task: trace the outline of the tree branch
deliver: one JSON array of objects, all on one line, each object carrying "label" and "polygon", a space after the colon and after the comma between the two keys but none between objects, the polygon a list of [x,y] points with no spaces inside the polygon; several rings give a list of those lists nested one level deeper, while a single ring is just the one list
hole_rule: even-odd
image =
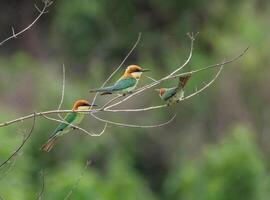
[{"label": "tree branch", "polygon": [[168,124],[173,121],[176,116],[176,114],[169,120],[164,123],[159,124],[155,125],[142,125],[130,124],[115,122],[98,117],[92,113],[91,112],[91,116],[92,116],[96,119],[102,122],[111,124],[119,126],[127,127],[138,128],[154,128],[163,126]]},{"label": "tree branch", "polygon": [[0,46],[7,42],[8,41],[14,38],[16,38],[23,33],[28,30],[38,21],[41,16],[47,12],[46,9],[51,6],[53,2],[49,0],[43,0],[44,5],[42,10],[38,9],[38,8],[35,4],[35,6],[37,9],[39,13],[39,15],[35,18],[33,22],[26,27],[20,31],[16,33],[15,32],[14,28],[12,26],[12,35],[9,37],[5,39],[1,42],[0,41]]}]

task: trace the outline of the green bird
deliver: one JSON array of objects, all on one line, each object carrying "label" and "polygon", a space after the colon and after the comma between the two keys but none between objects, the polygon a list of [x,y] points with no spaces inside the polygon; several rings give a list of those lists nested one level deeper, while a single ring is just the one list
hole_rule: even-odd
[{"label": "green bird", "polygon": [[[48,140],[41,148],[44,151],[49,152],[53,147],[57,139],[61,136],[69,132],[75,128],[70,125],[71,124],[76,126],[80,124],[84,117],[85,113],[83,112],[73,112],[67,114],[64,119],[67,123],[60,123],[54,131]],[[82,111],[89,110],[92,106],[96,106],[97,105],[92,105],[86,100],[77,100],[74,104],[72,110],[73,111]]]},{"label": "green bird", "polygon": [[184,91],[183,89],[187,82],[191,76],[192,75],[187,75],[179,78],[179,81],[178,86],[170,88],[164,88],[156,89],[159,93],[160,98],[166,102],[168,106],[170,106],[174,104],[179,102],[184,96]]},{"label": "green bird", "polygon": [[101,95],[116,93],[126,95],[124,94],[130,93],[135,89],[141,76],[143,72],[149,71],[151,71],[147,69],[143,69],[142,67],[135,65],[131,65],[126,68],[125,72],[117,82],[115,82],[115,84],[111,86],[101,88],[93,89],[90,90],[90,93],[97,92],[101,92]]}]

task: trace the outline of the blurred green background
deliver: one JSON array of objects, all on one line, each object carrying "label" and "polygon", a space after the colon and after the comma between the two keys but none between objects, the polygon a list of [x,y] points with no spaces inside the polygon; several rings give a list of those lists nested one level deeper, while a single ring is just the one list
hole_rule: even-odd
[{"label": "blurred green background", "polygon": [[[45,175],[45,185],[42,199],[64,199],[73,187],[70,199],[121,200],[262,200],[269,199],[270,192],[269,160],[270,146],[270,123],[269,62],[270,40],[269,33],[270,3],[266,0],[218,0],[214,1],[182,0],[91,0],[57,0],[33,28],[17,38],[12,40],[0,47],[0,106],[2,122],[37,111],[42,111],[56,109],[61,98],[62,64],[66,66],[66,90],[63,108],[70,109],[74,101],[79,98],[93,99],[87,90],[100,86],[108,75],[118,66],[136,40],[138,33],[142,32],[141,42],[124,65],[137,64],[150,69],[152,78],[158,78],[177,68],[188,57],[189,45],[188,32],[200,32],[195,44],[192,60],[184,71],[195,69],[236,56],[246,47],[250,46],[248,53],[239,60],[226,66],[214,85],[201,94],[172,107],[148,112],[99,114],[99,116],[119,122],[134,123],[144,125],[155,124],[166,121],[174,114],[178,114],[175,120],[167,126],[152,129],[126,128],[109,125],[107,131],[100,137],[90,137],[78,131],[61,138],[51,153],[44,153],[39,150],[57,124],[41,117],[37,119],[36,126],[32,136],[21,152],[6,165],[0,169],[0,199],[19,200],[36,199],[42,187],[42,171]],[[11,35],[11,25],[17,31],[32,21],[38,13],[33,3],[43,6],[41,2],[22,0],[1,1],[0,12],[0,38],[4,39]],[[31,120],[5,127],[0,128],[0,162],[4,161],[21,142],[23,136],[31,126]],[[125,104],[121,108],[138,108],[149,105],[158,105],[162,103],[155,91],[150,90]],[[216,70],[210,70],[194,75],[187,86],[186,93],[190,93],[212,78]],[[87,116],[82,125],[83,128],[97,132],[102,129],[103,124]],[[99,97],[97,101],[101,106],[109,97]],[[115,81],[124,70],[124,66],[113,78],[111,82]],[[175,79],[161,85],[170,86],[176,85]],[[144,76],[139,85],[150,82]],[[85,162],[91,159],[91,165],[85,170]]]}]

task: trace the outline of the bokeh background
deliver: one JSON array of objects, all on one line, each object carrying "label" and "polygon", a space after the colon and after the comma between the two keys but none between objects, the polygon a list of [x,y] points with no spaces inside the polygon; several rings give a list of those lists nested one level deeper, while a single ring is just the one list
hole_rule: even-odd
[{"label": "bokeh background", "polygon": [[[33,28],[17,38],[10,41],[0,47],[0,118],[2,122],[37,111],[42,111],[56,109],[61,98],[62,64],[66,65],[66,90],[63,108],[68,110],[77,98],[93,99],[87,90],[100,86],[108,75],[118,66],[136,40],[139,32],[143,32],[141,42],[125,64],[138,64],[151,70],[151,77],[158,78],[170,72],[182,64],[188,55],[190,41],[186,35],[187,32],[199,32],[194,49],[194,56],[184,71],[195,69],[236,56],[249,45],[249,52],[237,61],[226,66],[214,85],[201,94],[172,107],[148,112],[104,114],[98,115],[118,122],[133,123],[144,125],[156,124],[167,120],[177,112],[177,118],[167,126],[152,129],[126,128],[110,125],[105,133],[100,137],[90,137],[78,131],[62,138],[50,153],[44,153],[39,150],[57,124],[41,117],[37,119],[33,134],[21,152],[6,165],[0,169],[0,195],[1,199],[16,200],[36,199],[42,187],[41,171],[44,173],[45,185],[42,199],[64,199],[73,188],[70,199],[120,200],[242,200],[269,200],[270,190],[269,160],[270,146],[270,125],[269,60],[270,42],[269,31],[270,5],[268,0],[220,0],[216,1],[180,0],[91,0],[57,0]],[[11,26],[17,31],[29,24],[38,13],[34,6],[34,2],[42,8],[42,3],[38,1],[17,0],[1,1],[0,12],[0,38],[4,39],[11,35]],[[23,122],[0,128],[0,162],[4,161],[21,142],[24,134],[30,129],[32,121],[28,120]],[[155,91],[149,91],[123,105],[122,108],[138,108],[149,105],[158,105],[162,103]],[[193,76],[186,88],[187,94],[212,78],[216,70],[209,70]],[[102,129],[103,124],[87,116],[81,127],[97,132]],[[176,85],[175,79],[161,85],[168,86]],[[111,82],[115,81],[123,71],[124,67],[113,78]],[[96,100],[101,105],[110,97]],[[85,170],[85,162],[91,159],[91,165]],[[150,81],[143,77],[140,86]]]}]

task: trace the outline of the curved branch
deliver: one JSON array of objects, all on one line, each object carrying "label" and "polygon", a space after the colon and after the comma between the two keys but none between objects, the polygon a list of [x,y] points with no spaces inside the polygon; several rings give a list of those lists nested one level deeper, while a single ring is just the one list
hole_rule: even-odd
[{"label": "curved branch", "polygon": [[122,123],[110,121],[111,120],[106,120],[99,117],[98,117],[92,113],[91,112],[91,116],[92,116],[96,119],[102,122],[111,124],[119,126],[127,127],[138,128],[154,128],[163,126],[168,124],[173,121],[176,116],[176,114],[169,120],[164,123],[155,125],[144,125],[128,124]]},{"label": "curved branch", "polygon": [[18,153],[22,148],[28,140],[30,137],[34,129],[36,120],[36,116],[34,112],[34,114],[33,123],[31,128],[28,134],[23,140],[21,144],[14,152],[14,153],[11,154],[5,161],[0,164],[0,169],[3,166],[9,161],[16,155],[18,154]]},{"label": "curved branch", "polygon": [[41,16],[47,12],[46,9],[51,6],[53,2],[49,0],[45,0],[43,1],[44,5],[42,10],[38,9],[38,8],[35,4],[35,6],[37,9],[39,13],[39,15],[35,18],[33,22],[26,27],[20,31],[16,33],[15,32],[13,26],[12,29],[12,36],[9,37],[5,39],[1,42],[0,41],[0,46],[7,42],[8,41],[14,38],[15,38],[31,28],[39,19]]},{"label": "curved branch", "polygon": [[[62,74],[62,84],[61,99],[57,110],[59,111],[60,110],[64,100],[65,88],[65,66],[63,63]],[[59,114],[61,113],[58,113],[58,117],[62,120],[64,120],[64,118]]]}]

